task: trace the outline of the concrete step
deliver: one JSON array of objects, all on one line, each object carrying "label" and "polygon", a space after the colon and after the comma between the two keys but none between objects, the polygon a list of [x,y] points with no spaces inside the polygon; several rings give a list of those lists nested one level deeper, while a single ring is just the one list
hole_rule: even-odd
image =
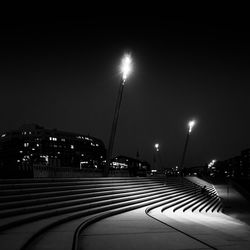
[{"label": "concrete step", "polygon": [[[183,194],[176,197],[172,199],[168,200],[163,204],[161,204],[163,213],[166,210],[171,209],[172,212],[176,212],[178,210],[182,209],[183,213],[184,212],[191,210],[193,212],[198,209],[199,209],[200,212],[204,209],[208,211],[210,210],[212,211],[216,211],[216,208],[220,210],[222,206],[220,204],[220,199],[217,195],[216,191],[212,185],[211,186],[211,192],[206,194],[201,194],[201,192],[194,188],[198,184],[194,184],[189,181],[189,185],[195,189],[196,191],[195,193],[191,194],[186,193],[185,189],[183,189]],[[202,186],[205,182],[199,182]],[[199,187],[198,190],[200,190]],[[214,201],[217,200],[217,202]]]},{"label": "concrete step", "polygon": [[[163,212],[166,207],[176,210],[182,209],[183,212],[201,209],[205,209],[209,212],[214,212],[221,208],[221,204],[213,188],[209,186],[210,194],[209,196],[200,193],[200,188],[203,183],[198,184],[184,178],[157,178],[153,179],[149,178],[111,178],[107,181],[103,178],[90,178],[86,179],[78,179],[78,183],[71,185],[76,179],[64,180],[60,182],[52,180],[56,185],[52,184],[47,180],[42,180],[37,187],[32,181],[25,182],[20,180],[19,186],[13,186],[14,182],[10,181],[10,183],[4,182],[4,186],[3,195],[0,193],[0,200],[3,201],[0,207],[2,210],[0,213],[2,217],[0,224],[0,230],[11,233],[19,232],[30,227],[28,235],[19,241],[19,247],[29,247],[29,249],[35,249],[36,244],[45,244],[49,239],[53,239],[52,231],[56,232],[56,227],[63,225],[76,225],[79,218],[79,224],[77,228],[81,229],[102,218],[143,206],[160,207]],[[78,230],[75,228],[71,233],[70,239],[70,244],[76,244],[72,239],[77,238],[75,235]],[[0,234],[0,242],[2,237],[7,234]],[[59,243],[56,249],[61,249]],[[39,239],[43,239],[43,243]]]},{"label": "concrete step", "polygon": [[0,179],[0,185],[19,185],[36,184],[51,183],[49,184],[58,183],[70,183],[93,182],[97,183],[98,182],[105,182],[103,183],[110,182],[118,182],[123,181],[121,182],[132,181],[150,181],[150,182],[166,180],[166,178],[162,177],[153,178],[151,177],[92,177],[86,178],[47,178],[19,179],[10,179],[12,180],[5,179]]},{"label": "concrete step", "polygon": [[[147,205],[157,207],[161,206],[161,212],[166,211],[169,209],[176,211],[182,209],[183,212],[192,211],[203,211],[214,212],[220,210],[222,206],[214,188],[209,185],[210,195],[208,196],[200,193],[200,188],[204,183],[198,180],[194,183],[184,178],[118,178],[95,178],[63,180],[42,180],[37,184],[29,180],[16,183],[11,180],[8,182],[0,182],[0,188],[3,184],[5,189],[0,194],[0,200],[2,201],[0,215],[2,218],[0,224],[0,231],[14,231],[18,228],[33,227],[35,222],[38,226],[41,221],[41,227],[37,226],[35,231],[30,233],[30,236],[23,241],[22,245],[28,246],[32,245],[33,240],[43,233],[47,233],[50,228],[70,222],[79,218],[88,225],[89,221],[94,221],[98,218],[109,216],[113,213],[125,211]],[[0,241],[2,236],[0,234]]]},{"label": "concrete step", "polygon": [[[21,188],[16,187],[10,188],[9,189],[5,188],[5,189],[0,186],[0,196],[9,195],[13,195],[30,193],[45,192],[57,191],[68,190],[72,190],[82,188],[95,188],[96,186],[101,187],[116,187],[126,185],[136,185],[140,183],[141,184],[147,184],[149,181],[144,180],[140,181],[139,180],[135,181],[131,180],[130,181],[126,180],[127,181],[120,181],[114,182],[116,181],[99,182],[91,181],[93,182],[88,181],[86,182],[82,181],[82,182],[77,184],[71,185],[72,183],[66,183],[66,185],[63,183],[59,183],[55,186],[52,186],[46,183],[43,184],[47,184],[43,186],[43,187],[35,185],[29,187]],[[155,180],[150,183],[162,183],[162,181],[157,181]]]},{"label": "concrete step", "polygon": [[12,196],[8,197],[7,202],[4,202],[2,199],[0,206],[0,210],[5,209],[9,209],[19,207],[23,207],[32,205],[37,205],[41,204],[54,202],[67,200],[71,200],[87,198],[101,195],[112,194],[124,193],[132,191],[136,192],[138,191],[147,190],[159,187],[163,187],[163,185],[147,185],[143,184],[145,185],[137,185],[136,187],[128,186],[117,189],[111,188],[106,188],[109,190],[103,190],[103,188],[93,189],[83,189],[77,190],[74,192],[54,192],[52,197],[52,193],[48,193],[48,195],[40,194],[40,193],[32,195],[33,196],[28,195],[24,196],[22,194],[20,199],[16,199],[20,197],[18,196],[12,200]]},{"label": "concrete step", "polygon": [[162,208],[162,212],[166,211],[164,210],[169,210],[174,211],[174,210],[177,206],[178,208],[182,207],[182,203],[183,203],[190,200],[193,197],[197,195],[187,194],[183,194],[183,195],[176,197],[174,198],[176,199],[171,200]]},{"label": "concrete step", "polygon": [[210,204],[214,202],[216,199],[217,201],[217,197],[211,197],[211,199],[209,199],[205,202],[204,203],[199,209],[199,212],[206,211],[207,207],[211,205]]},{"label": "concrete step", "polygon": [[128,197],[124,197],[107,200],[99,201],[78,205],[61,208],[53,209],[46,211],[39,212],[35,212],[30,214],[24,214],[2,219],[1,221],[0,230],[5,230],[12,227],[38,220],[56,216],[63,214],[68,214],[73,213],[78,211],[82,211],[82,212],[94,209],[94,210],[99,208],[100,207],[104,207],[114,205],[118,203],[128,204],[131,203],[135,203],[138,201],[150,199],[163,196],[169,195],[169,194],[166,190],[162,190],[162,191],[147,193],[140,195],[135,195]]},{"label": "concrete step", "polygon": [[180,193],[182,192],[177,190],[179,189],[174,189],[170,187],[157,187],[157,188],[142,189],[140,191],[132,190],[127,190],[127,192],[114,194],[114,193],[103,195],[103,193],[100,193],[99,196],[94,196],[90,194],[90,197],[84,199],[68,200],[66,196],[63,201],[60,202],[46,203],[42,205],[37,205],[33,204],[29,207],[9,209],[1,211],[0,214],[2,218],[10,216],[13,216],[28,213],[30,214],[36,212],[54,209],[58,208],[74,206],[84,204],[88,204],[92,202],[101,201],[108,199],[110,200],[115,199],[121,197],[127,197],[137,195],[149,195],[153,193],[157,193],[162,191],[167,192],[171,195],[173,194],[176,195],[176,193]]},{"label": "concrete step", "polygon": [[47,192],[40,192],[37,190],[38,192],[29,192],[29,190],[27,190],[27,192],[23,194],[19,194],[19,192],[13,193],[9,195],[0,196],[0,200],[1,202],[20,201],[32,199],[36,199],[52,197],[56,197],[70,195],[88,193],[93,193],[103,191],[109,191],[124,190],[128,188],[147,187],[162,186],[165,184],[161,183],[141,183],[137,185],[126,185],[128,184],[120,185],[108,186],[108,185],[104,187],[103,186],[99,187],[95,185],[94,187],[79,186],[76,188],[68,189],[70,188],[63,188],[63,190],[58,190],[54,191],[54,189],[47,190]]},{"label": "concrete step", "polygon": [[190,208],[192,212],[194,212],[203,206],[204,206],[205,203],[210,202],[208,201],[214,197],[208,196],[206,196],[204,200],[200,201],[197,201],[197,203],[191,207]]},{"label": "concrete step", "polygon": [[[54,216],[57,212],[58,214],[58,209],[53,208],[55,209],[53,211],[52,209],[48,210],[45,214],[44,210],[43,212],[33,212],[31,215],[31,211],[27,210],[27,212],[29,212],[28,216],[21,216],[23,215],[14,216],[11,221],[6,218],[2,220],[2,222],[6,222],[10,224],[16,221],[21,220],[21,221],[24,220],[24,221],[33,219],[32,218],[33,215],[35,219],[39,218],[36,216],[42,216],[42,218],[46,217],[47,216]],[[82,209],[87,208],[93,206],[93,202],[91,203],[87,203],[84,205],[81,204],[81,205],[70,206],[66,208],[64,208],[64,212],[66,212],[66,213],[76,209]],[[169,195],[173,193],[175,193],[171,190],[165,189],[167,190],[163,190],[160,192],[168,192]],[[156,193],[151,191],[152,192],[148,192],[140,196],[147,196]],[[97,205],[100,205],[106,202],[110,202],[111,201],[104,201],[106,200],[97,203],[96,205],[96,202],[94,202],[96,206]],[[127,197],[122,197],[122,199],[129,200],[127,199],[131,200],[133,198]],[[137,195],[135,196],[130,196],[133,197],[137,197],[141,195]],[[118,199],[113,199],[115,200],[111,202],[115,202]],[[157,193],[161,193],[158,191],[157,189]],[[113,196],[112,198],[114,198]],[[111,198],[110,200],[112,200]],[[4,226],[3,224],[2,226]],[[60,207],[61,209],[61,206]]]},{"label": "concrete step", "polygon": [[106,200],[110,200],[122,197],[128,197],[136,195],[145,195],[149,194],[168,190],[168,188],[164,187],[159,187],[157,188],[151,188],[147,190],[143,190],[135,192],[134,190],[125,193],[121,193],[113,194],[114,193],[104,195],[102,194],[97,195],[93,195],[89,197],[81,198],[80,199],[68,200],[67,197],[64,197],[64,200],[56,202],[49,202],[51,203],[46,202],[40,205],[41,204],[31,204],[30,206],[15,208],[10,209],[10,208],[0,211],[0,218],[4,218],[10,216],[14,216],[20,214],[30,213],[42,211],[55,209],[65,207],[74,206],[84,204],[89,204],[93,202],[101,201]]},{"label": "concrete step", "polygon": [[78,249],[76,248],[72,248],[72,244],[77,244],[77,234],[83,229],[90,224],[106,217],[125,212],[138,208],[146,206],[151,205],[160,200],[164,200],[167,196],[162,195],[157,197],[148,197],[138,200],[134,200],[127,203],[122,202],[113,206],[100,207],[98,210],[88,211],[80,211],[73,213],[69,215],[61,215],[56,217],[52,217],[51,220],[47,220],[39,221],[18,227],[7,231],[7,233],[15,232],[18,237],[22,231],[29,232],[29,237],[19,237],[15,245],[16,249],[36,249],[37,245],[41,246],[48,245],[52,245],[48,241],[55,238],[55,234],[52,233],[58,231],[59,235],[60,233],[59,239],[64,234],[60,228],[65,228],[73,227],[72,231],[68,230],[67,236],[63,237],[64,239],[60,241],[55,244],[53,249],[63,249],[63,247],[68,246],[68,249]]},{"label": "concrete step", "polygon": [[219,204],[220,203],[220,199],[217,197],[216,197],[213,202],[210,203],[207,207],[205,211],[208,212],[210,209],[212,213]]}]

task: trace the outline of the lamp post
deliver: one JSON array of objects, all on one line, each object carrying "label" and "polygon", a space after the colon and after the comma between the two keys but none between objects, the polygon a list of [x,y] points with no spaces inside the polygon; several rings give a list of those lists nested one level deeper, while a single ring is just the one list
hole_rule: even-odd
[{"label": "lamp post", "polygon": [[196,124],[195,120],[191,120],[193,121],[189,121],[188,126],[188,131],[186,137],[184,148],[180,165],[180,169],[182,173],[182,177],[183,175],[183,166],[185,158],[186,153],[189,140],[190,135],[192,131],[193,126]]},{"label": "lamp post", "polygon": [[117,126],[119,115],[122,98],[124,86],[128,76],[131,72],[132,68],[132,59],[130,55],[129,54],[125,54],[121,62],[120,71],[122,75],[121,82],[120,80],[120,85],[117,98],[116,103],[113,121],[111,131],[108,148],[107,155],[107,160],[105,166],[104,172],[104,176],[108,176],[109,172],[110,162],[112,155],[115,137]]},{"label": "lamp post", "polygon": [[156,143],[154,146],[157,152],[159,151],[159,143]]},{"label": "lamp post", "polygon": [[156,149],[155,158],[155,169],[158,170],[157,165],[159,166],[159,163],[157,158],[159,150],[159,143],[155,143],[154,145],[155,151]]},{"label": "lamp post", "polygon": [[159,143],[155,143],[154,146],[154,147],[156,151],[155,158],[154,156],[155,160],[154,159],[155,166],[158,165],[158,168],[160,169],[157,169],[161,171],[159,172],[163,172],[162,162],[161,157],[159,151],[160,151],[160,147]]},{"label": "lamp post", "polygon": [[207,171],[209,175],[209,177],[208,177],[211,182],[211,178],[210,180],[211,176],[215,175],[214,174],[214,167],[213,167],[216,162],[216,161],[214,158],[208,165],[208,171]]}]

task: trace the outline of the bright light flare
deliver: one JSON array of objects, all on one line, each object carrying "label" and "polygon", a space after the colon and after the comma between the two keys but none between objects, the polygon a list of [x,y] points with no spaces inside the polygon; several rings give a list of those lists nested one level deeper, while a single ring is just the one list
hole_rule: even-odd
[{"label": "bright light flare", "polygon": [[189,133],[193,132],[192,131],[193,126],[196,124],[195,120],[191,120],[193,121],[189,121],[188,125],[189,127]]},{"label": "bright light flare", "polygon": [[130,55],[129,54],[125,54],[123,58],[122,59],[121,66],[120,71],[121,69],[122,77],[123,81],[125,81],[130,73],[131,73],[132,69],[132,59]]},{"label": "bright light flare", "polygon": [[159,143],[157,143],[153,146],[156,148],[156,151],[159,151]]},{"label": "bright light flare", "polygon": [[208,168],[211,168],[216,162],[215,158],[214,160],[213,160],[208,164]]}]

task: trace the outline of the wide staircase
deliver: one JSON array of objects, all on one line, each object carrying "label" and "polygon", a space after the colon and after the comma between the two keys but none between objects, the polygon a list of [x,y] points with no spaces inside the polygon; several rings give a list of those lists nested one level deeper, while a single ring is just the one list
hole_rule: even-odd
[{"label": "wide staircase", "polygon": [[[151,210],[156,206],[162,205],[164,210],[170,210],[174,212],[179,211],[220,212],[222,208],[221,201],[212,185],[197,178],[159,177],[154,177],[150,178],[144,177],[113,177],[107,178],[96,178],[34,179],[12,180],[0,180],[0,242],[2,250],[9,249],[13,250],[18,249],[41,249],[40,245],[47,249],[78,249],[78,237],[81,231],[89,225],[101,219],[117,214],[141,207],[150,207]],[[70,228],[67,232],[67,236],[60,240],[56,239],[53,234],[58,228]],[[201,192],[203,185],[207,186],[207,192]],[[53,245],[53,248],[46,248],[51,245]]]}]

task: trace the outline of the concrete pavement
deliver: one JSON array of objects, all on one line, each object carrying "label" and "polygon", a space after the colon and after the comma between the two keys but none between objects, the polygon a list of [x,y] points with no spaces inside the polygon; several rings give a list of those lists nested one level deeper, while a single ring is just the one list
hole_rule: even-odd
[{"label": "concrete pavement", "polygon": [[[145,214],[145,208],[141,208],[130,212],[108,218],[97,223],[91,226],[81,234],[80,240],[81,250],[98,250],[102,249],[117,250],[126,250],[124,249],[136,250],[141,249],[150,250],[182,249],[211,249],[206,246],[196,241],[185,235],[180,234],[179,232],[151,218]],[[189,248],[185,247],[189,245]]]},{"label": "concrete pavement", "polygon": [[148,216],[145,212],[146,207],[138,209],[125,213],[107,218],[92,225],[82,232],[79,243],[80,249],[89,250],[94,250],[107,249],[114,250],[137,249],[154,250],[169,249],[173,250],[190,249],[221,249],[226,250],[237,249],[250,249],[250,227],[247,223],[250,221],[249,208],[249,202],[234,189],[231,185],[228,192],[228,185],[216,185],[215,187],[219,195],[225,201],[225,212],[228,214],[218,213],[203,213],[181,212],[175,213],[166,211],[162,213],[160,207],[151,211]]},{"label": "concrete pavement", "polygon": [[219,196],[223,199],[224,209],[224,213],[232,217],[240,220],[250,225],[250,201],[249,201],[244,197],[235,189],[234,190],[233,186],[230,184],[226,185],[215,185],[215,187]]}]

